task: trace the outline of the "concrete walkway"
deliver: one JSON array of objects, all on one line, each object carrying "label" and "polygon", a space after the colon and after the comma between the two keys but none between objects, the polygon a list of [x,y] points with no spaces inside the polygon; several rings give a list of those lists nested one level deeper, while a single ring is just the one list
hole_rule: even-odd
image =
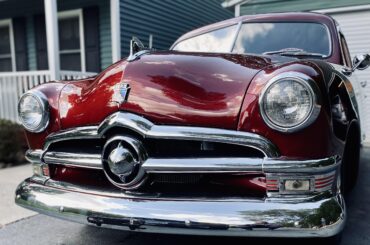
[{"label": "concrete walkway", "polygon": [[0,228],[12,222],[31,216],[37,214],[27,210],[15,205],[14,200],[15,190],[17,186],[20,182],[26,178],[31,176],[32,173],[31,164],[25,165],[3,169],[0,170]]}]

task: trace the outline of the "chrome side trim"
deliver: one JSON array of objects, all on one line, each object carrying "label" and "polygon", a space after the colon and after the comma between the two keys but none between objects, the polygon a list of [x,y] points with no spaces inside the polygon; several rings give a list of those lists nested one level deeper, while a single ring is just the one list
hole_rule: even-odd
[{"label": "chrome side trim", "polygon": [[167,139],[190,140],[203,141],[234,144],[251,147],[261,151],[265,154],[266,157],[276,157],[280,155],[275,145],[267,139],[259,135],[252,133],[214,128],[198,127],[176,126],[156,125],[142,117],[131,113],[121,112],[117,112],[108,117],[98,128],[98,134],[102,136],[106,132],[113,127],[123,127],[134,131],[147,138],[160,139]]},{"label": "chrome side trim", "polygon": [[102,169],[101,155],[99,154],[82,154],[76,153],[60,152],[56,152],[50,151],[45,153],[43,157],[44,162],[47,164],[60,164],[64,165],[81,167],[86,168],[98,169]]},{"label": "chrome side trim", "polygon": [[339,156],[330,157],[321,159],[309,160],[292,160],[278,159],[280,160],[272,159],[266,159],[263,163],[263,172],[274,173],[316,173],[327,172],[332,170],[336,170],[339,165],[341,164],[341,160]]},{"label": "chrome side trim", "polygon": [[[216,201],[210,200],[183,200],[161,199],[151,200],[144,197],[138,200],[129,198],[120,198],[104,195],[96,195],[88,194],[82,190],[78,192],[55,188],[30,182],[30,180],[26,180],[17,187],[15,201],[20,206],[55,217],[85,224],[96,225],[109,228],[147,232],[181,234],[228,236],[279,237],[328,237],[338,234],[343,228],[346,217],[345,205],[341,193],[333,196],[321,195],[311,199],[295,198],[275,198],[263,200],[248,199],[232,200],[225,199]],[[329,206],[332,212],[326,211]]]}]

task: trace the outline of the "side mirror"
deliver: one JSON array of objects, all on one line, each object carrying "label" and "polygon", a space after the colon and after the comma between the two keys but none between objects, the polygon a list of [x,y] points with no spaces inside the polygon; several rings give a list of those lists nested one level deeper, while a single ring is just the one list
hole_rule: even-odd
[{"label": "side mirror", "polygon": [[353,60],[353,70],[357,69],[359,70],[363,70],[369,67],[370,65],[370,54],[366,54],[362,55],[356,55]]}]

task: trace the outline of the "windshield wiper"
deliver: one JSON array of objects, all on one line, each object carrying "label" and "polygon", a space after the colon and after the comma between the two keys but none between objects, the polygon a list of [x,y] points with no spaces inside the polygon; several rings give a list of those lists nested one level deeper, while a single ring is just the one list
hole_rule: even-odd
[{"label": "windshield wiper", "polygon": [[325,55],[318,53],[314,53],[306,52],[305,50],[296,48],[285,48],[287,49],[283,49],[275,51],[268,51],[263,53],[263,55],[271,55],[276,54],[284,56],[312,56],[316,57],[325,58]]}]

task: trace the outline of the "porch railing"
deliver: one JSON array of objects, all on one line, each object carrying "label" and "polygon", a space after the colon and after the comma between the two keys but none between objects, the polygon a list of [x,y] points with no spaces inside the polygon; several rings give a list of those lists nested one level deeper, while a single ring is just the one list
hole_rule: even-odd
[{"label": "porch railing", "polygon": [[[17,122],[18,119],[17,114],[17,107],[18,101],[21,95],[30,89],[36,86],[44,83],[50,81],[50,71],[46,70],[41,70],[37,71],[32,71],[10,72],[0,72],[0,119],[5,119]],[[75,71],[60,71],[60,80],[71,80],[89,77],[95,75],[95,73],[91,73]]]}]

